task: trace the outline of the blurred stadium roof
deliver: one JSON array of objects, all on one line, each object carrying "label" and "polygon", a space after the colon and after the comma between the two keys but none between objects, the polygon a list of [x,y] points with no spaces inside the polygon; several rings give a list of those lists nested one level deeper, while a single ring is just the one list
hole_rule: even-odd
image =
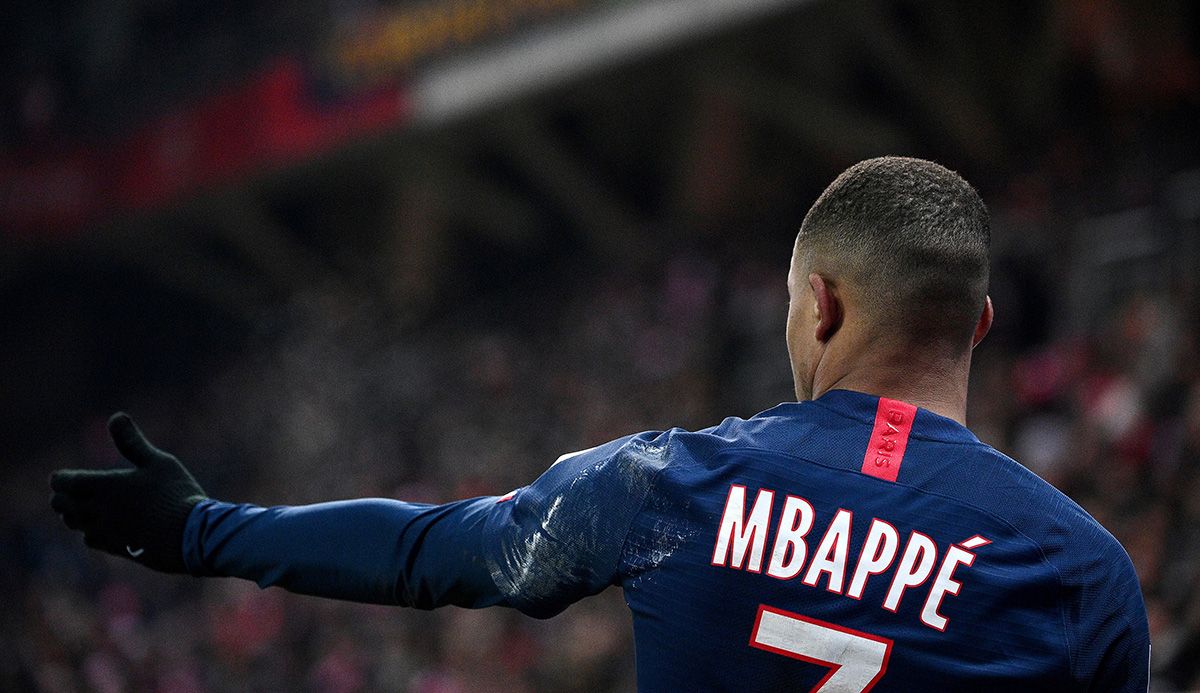
[{"label": "blurred stadium roof", "polygon": [[[424,0],[420,2],[172,2],[76,0],[16,0],[0,30],[0,289],[8,299],[6,359],[19,371],[103,319],[114,303],[140,302],[141,317],[188,321],[198,354],[260,319],[266,306],[315,287],[346,300],[385,301],[398,322],[419,321],[478,289],[558,268],[646,268],[677,246],[773,256],[787,246],[808,204],[833,175],[855,160],[890,152],[932,157],[964,173],[994,203],[1040,209],[1049,188],[1087,190],[1079,216],[1145,206],[1158,191],[1122,184],[1124,170],[1152,165],[1165,174],[1195,165],[1199,78],[1196,3],[1071,0],[998,3],[892,0]],[[47,332],[46,311],[64,316],[63,333]],[[111,367],[111,378],[140,368],[133,354],[127,368]],[[1091,167],[1110,167],[1109,176],[1080,176]],[[1055,230],[1052,216],[1033,225]]]},{"label": "blurred stadium roof", "polygon": [[[4,30],[0,204],[12,249],[5,264],[14,269],[23,250],[75,229],[103,230],[87,243],[152,268],[164,266],[141,239],[150,227],[193,238],[169,243],[170,281],[236,308],[249,296],[319,278],[339,282],[320,237],[304,239],[279,211],[348,196],[343,212],[375,215],[353,220],[355,227],[395,229],[398,244],[412,254],[423,215],[452,215],[454,224],[503,244],[538,244],[539,235],[573,233],[610,258],[646,257],[643,246],[748,221],[746,215],[795,221],[817,184],[851,161],[886,152],[922,153],[964,170],[984,188],[1002,179],[1103,100],[1133,89],[1166,99],[1196,86],[1197,69],[1183,21],[1160,22],[1163,12],[1195,13],[1188,3],[1153,3],[1114,14],[1107,3],[1037,2],[969,6],[954,2],[809,2],[793,0],[427,0],[421,2],[167,3],[73,1],[16,3]],[[1095,54],[1095,38],[1132,22],[1157,54],[1127,46],[1117,57]],[[214,244],[254,265],[253,279],[221,260]],[[396,296],[419,297],[419,288],[406,285]]]}]

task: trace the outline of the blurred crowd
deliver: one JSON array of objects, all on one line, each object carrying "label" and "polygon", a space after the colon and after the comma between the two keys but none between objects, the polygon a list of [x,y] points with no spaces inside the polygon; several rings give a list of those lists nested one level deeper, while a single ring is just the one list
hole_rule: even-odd
[{"label": "blurred crowd", "polygon": [[[122,403],[154,441],[186,462],[210,495],[271,506],[369,495],[427,502],[506,492],[531,481],[560,455],[633,432],[675,426],[702,428],[730,415],[747,417],[794,397],[784,340],[788,241],[746,255],[745,240],[725,231],[710,247],[677,249],[634,269],[599,267],[595,258],[536,268],[498,290],[452,300],[423,321],[395,320],[388,303],[311,287],[280,305],[264,307],[250,337],[230,354],[201,361],[181,346],[191,333],[153,335],[168,367],[193,374],[187,387],[130,386]],[[1070,117],[1056,126],[1042,155],[1015,149],[992,181],[976,179],[993,211],[996,257],[992,281],[998,325],[976,353],[968,422],[976,434],[1066,491],[1114,533],[1132,557],[1144,586],[1153,644],[1153,691],[1200,690],[1200,267],[1200,172],[1172,198],[1162,195],[1168,175],[1195,164],[1196,60],[1175,41],[1147,41],[1148,53],[1127,44],[1102,2],[1056,4],[1069,21],[1069,47],[1087,66],[1060,96]],[[541,622],[504,609],[418,611],[300,597],[238,581],[162,576],[86,549],[49,511],[46,477],[56,467],[108,467],[121,464],[103,429],[108,410],[97,410],[78,428],[34,444],[35,455],[0,468],[0,691],[411,691],[415,693],[628,691],[635,689],[630,618],[616,588]],[[792,176],[754,176],[746,185],[753,206],[771,195],[796,197]],[[1087,226],[1093,214],[1141,209],[1127,217]],[[36,79],[27,111],[41,114]],[[840,141],[848,134],[821,128],[821,140]],[[968,119],[968,141],[987,129]],[[790,172],[809,163],[780,157]],[[705,190],[729,191],[719,175]]]},{"label": "blurred crowd", "polygon": [[[771,263],[686,253],[668,260],[659,272],[557,278],[508,296],[484,296],[420,329],[388,327],[385,313],[368,304],[344,305],[315,291],[272,318],[245,351],[187,394],[146,391],[128,405],[154,440],[189,463],[208,492],[220,498],[271,505],[370,495],[434,502],[478,494],[500,494],[529,481],[561,454],[633,431],[680,425],[698,429],[728,415],[748,416],[792,396],[784,340],[786,254]],[[0,611],[0,689],[57,691],[406,690],[422,693],[633,690],[630,619],[615,588],[546,622],[501,609],[421,612],[303,598],[237,581],[165,577],[84,549],[76,536],[60,527],[36,490],[54,466],[107,466],[119,463],[104,434],[104,412],[24,466],[3,488],[0,579],[10,607]],[[1135,293],[1103,309],[1094,331],[1027,343],[1004,334],[978,350],[969,423],[981,438],[1010,453],[1079,501],[1125,544],[1143,580],[1153,635],[1155,690],[1200,688],[1200,382],[1198,310],[1193,294],[1169,291]],[[1030,307],[999,305],[999,320],[1025,324],[1047,320]]]}]

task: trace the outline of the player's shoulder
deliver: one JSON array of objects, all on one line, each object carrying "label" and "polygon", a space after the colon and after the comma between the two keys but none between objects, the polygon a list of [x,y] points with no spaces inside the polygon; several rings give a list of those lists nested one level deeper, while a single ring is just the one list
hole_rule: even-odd
[{"label": "player's shoulder", "polygon": [[[988,447],[983,451],[1005,470],[1005,475],[988,477],[974,489],[976,493],[991,498],[991,510],[1004,518],[1035,543],[1046,564],[1052,568],[1058,587],[1057,599],[1068,639],[1072,673],[1081,680],[1104,679],[1103,666],[1129,666],[1120,675],[1134,681],[1138,672],[1143,673],[1149,637],[1145,608],[1138,575],[1131,559],[1117,538],[1079,504],[1007,455]],[[1109,661],[1122,646],[1128,650],[1130,662],[1118,665]]]},{"label": "player's shoulder", "polygon": [[829,411],[814,401],[781,403],[747,418],[735,416],[726,417],[716,425],[693,431],[676,429],[671,441],[674,447],[686,451],[687,457],[704,459],[722,451],[758,449],[779,452],[794,450],[798,441],[810,441],[821,438],[812,434],[819,430],[828,430],[835,422]]},{"label": "player's shoulder", "polygon": [[1103,651],[1104,639],[1097,636],[1106,618],[1114,618],[1126,625],[1131,634],[1145,631],[1145,614],[1139,580],[1134,566],[1124,547],[1097,519],[1064,493],[1004,453],[981,443],[971,447],[973,473],[969,482],[958,494],[961,499],[999,519],[1032,544],[1057,585],[1056,598],[1067,629],[1073,666],[1085,666]]},{"label": "player's shoulder", "polygon": [[1037,542],[1051,559],[1066,552],[1085,554],[1098,552],[1113,557],[1128,558],[1118,540],[1084,508],[1060,490],[1008,455],[980,442],[971,452],[976,459],[970,485],[963,491],[968,499],[994,513],[1004,517]]},{"label": "player's shoulder", "polygon": [[611,474],[641,477],[648,473],[656,475],[668,467],[678,469],[702,465],[722,452],[737,451],[751,453],[758,451],[793,455],[801,451],[811,452],[808,457],[822,457],[820,452],[809,449],[827,438],[823,435],[813,435],[848,425],[828,409],[813,401],[783,403],[747,418],[736,416],[727,417],[715,425],[697,429],[675,427],[663,430],[651,430],[619,438],[599,446],[565,454],[559,457],[555,465],[576,468],[590,467],[604,470]]},{"label": "player's shoulder", "polygon": [[768,411],[748,419],[729,416],[716,425],[698,429],[675,427],[659,430],[649,430],[621,437],[596,446],[562,454],[554,462],[551,469],[602,469],[619,474],[633,474],[656,473],[666,467],[689,461],[699,461],[724,448],[756,445],[763,429],[779,422]]}]

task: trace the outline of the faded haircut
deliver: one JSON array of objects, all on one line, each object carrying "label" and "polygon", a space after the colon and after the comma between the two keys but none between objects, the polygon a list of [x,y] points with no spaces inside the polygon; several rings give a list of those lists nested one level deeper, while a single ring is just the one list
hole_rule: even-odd
[{"label": "faded haircut", "polygon": [[985,303],[988,282],[990,234],[988,211],[975,189],[955,172],[927,160],[889,156],[862,161],[846,170],[832,182],[807,212],[796,242],[799,267],[825,274],[857,294],[879,332],[926,344],[933,340],[948,346],[968,342]]}]

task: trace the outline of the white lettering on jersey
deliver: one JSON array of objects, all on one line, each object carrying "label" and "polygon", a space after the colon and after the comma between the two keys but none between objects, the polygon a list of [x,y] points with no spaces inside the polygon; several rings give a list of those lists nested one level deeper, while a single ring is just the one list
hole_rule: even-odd
[{"label": "white lettering on jersey", "polygon": [[801,497],[788,495],[785,500],[777,534],[767,573],[773,577],[781,579],[792,579],[800,573],[806,560],[807,547],[804,538],[812,528],[815,514],[812,505]]},{"label": "white lettering on jersey", "polygon": [[[748,519],[744,515],[746,488],[740,485],[732,485],[724,509],[712,560],[712,565],[743,569],[756,573],[760,572],[768,534],[774,493],[770,490],[760,489]],[[749,562],[744,561],[749,550]]]},{"label": "white lettering on jersey", "polygon": [[861,599],[868,577],[888,571],[898,553],[899,541],[898,531],[888,522],[875,518],[869,530],[847,594],[850,598]]},{"label": "white lettering on jersey", "polygon": [[[907,591],[929,584],[920,613],[920,622],[934,630],[945,631],[950,620],[940,612],[945,598],[959,595],[964,585],[955,572],[973,566],[976,550],[993,542],[979,534],[949,546],[940,558],[937,543],[925,533],[913,529],[902,546],[898,528],[887,520],[873,517],[862,544],[852,558],[853,512],[842,507],[836,510],[815,550],[808,552],[807,538],[815,529],[816,512],[810,500],[788,494],[776,518],[773,489],[760,488],[747,514],[747,487],[733,483],[728,491],[710,562],[713,566],[761,573],[765,557],[768,561],[767,574],[781,580],[792,580],[803,574],[802,584],[817,588],[823,574],[827,576],[826,591],[861,601],[871,577],[893,572],[880,607],[896,614]],[[768,557],[767,550],[771,530],[776,534]],[[845,583],[848,572],[851,578],[847,589]]]},{"label": "white lettering on jersey", "polygon": [[839,508],[830,524],[815,554],[808,571],[803,580],[805,585],[816,586],[822,572],[829,574],[826,590],[839,594],[842,592],[845,571],[849,550],[849,541],[852,519],[852,512]]},{"label": "white lettering on jersey", "polygon": [[935,542],[928,536],[913,530],[882,607],[893,612],[897,611],[902,600],[904,592],[909,588],[920,586],[928,579],[935,563],[937,550]]},{"label": "white lettering on jersey", "polygon": [[951,546],[947,551],[921,612],[921,619],[923,623],[940,631],[945,631],[948,620],[937,611],[946,595],[957,595],[961,588],[961,583],[953,579],[953,572],[959,565],[972,566],[976,555],[956,546]]}]

